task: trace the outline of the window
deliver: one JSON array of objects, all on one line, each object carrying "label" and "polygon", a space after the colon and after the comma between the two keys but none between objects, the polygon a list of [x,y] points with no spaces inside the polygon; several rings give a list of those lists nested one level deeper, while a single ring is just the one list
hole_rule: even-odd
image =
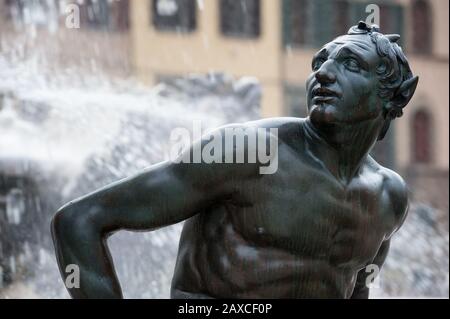
[{"label": "window", "polygon": [[[6,19],[12,20],[15,24],[22,25],[32,24],[36,26],[48,26],[50,22],[53,22],[57,20],[57,15],[59,3],[56,1],[48,0],[37,0],[33,1],[19,0],[3,0],[4,4]],[[0,9],[3,9],[1,4]]]},{"label": "window", "polygon": [[156,29],[161,30],[185,32],[190,32],[195,30],[196,26],[196,0],[152,0],[153,5],[152,9],[153,15],[152,13],[153,24]]},{"label": "window", "polygon": [[80,7],[80,19],[81,25],[87,26],[88,28],[112,31],[123,31],[129,29],[129,0],[117,0],[112,2],[107,0],[85,0]]},{"label": "window", "polygon": [[[380,10],[380,24],[379,26],[382,33],[388,34],[393,33],[402,35],[402,37],[398,43],[402,44],[404,34],[403,30],[404,26],[404,10],[403,6],[398,4],[390,3],[395,1],[387,1],[381,2],[379,3],[374,2],[379,6]],[[349,2],[350,10],[351,11],[350,16],[351,21],[349,23],[355,25],[358,21],[363,20],[369,15],[366,12],[366,7],[370,2],[353,2]]]},{"label": "window", "polygon": [[223,35],[233,37],[257,38],[260,34],[260,0],[220,0],[220,28]]},{"label": "window", "polygon": [[[363,2],[355,0],[283,0],[283,36],[285,46],[297,46],[317,48],[323,45],[338,36],[347,33],[349,28],[367,17],[366,7],[370,2]],[[380,6],[381,21],[380,22],[382,31],[388,33],[398,33],[402,34],[403,24],[403,10],[402,6],[394,4],[385,3]]]},{"label": "window", "polygon": [[110,17],[111,15],[110,24],[110,29],[118,31],[124,31],[129,29],[129,0],[115,0],[110,5]]},{"label": "window", "polygon": [[308,5],[310,2],[306,0],[298,0],[296,1],[288,0],[284,2],[284,6],[283,10],[284,14],[284,25],[285,41],[287,45],[293,44],[294,45],[303,45],[307,44],[307,37],[308,23],[307,15],[309,6]]},{"label": "window", "polygon": [[[403,31],[403,23],[404,19],[403,12],[403,7],[399,5],[388,4],[380,5],[380,29],[382,33],[389,34],[395,33],[404,36]],[[397,42],[401,45],[403,41],[403,37]]]},{"label": "window", "polygon": [[315,47],[319,47],[328,42],[337,36],[346,33],[350,26],[349,14],[350,10],[348,1],[344,0],[339,0],[335,1],[329,0],[283,0],[283,23],[284,39],[285,45],[292,46]]},{"label": "window", "polygon": [[423,0],[414,1],[412,8],[413,37],[413,49],[416,53],[423,54],[427,54],[431,53],[432,47],[432,34],[431,15],[430,8],[427,1]]},{"label": "window", "polygon": [[431,134],[430,117],[426,111],[421,110],[416,113],[413,118],[412,128],[413,142],[412,148],[413,152],[413,158],[416,163],[429,163],[431,159],[431,147],[430,149]]},{"label": "window", "polygon": [[0,4],[0,14],[1,12],[3,14],[2,19],[3,17],[9,20],[19,19],[23,10],[23,5],[22,1],[6,0],[4,0],[2,4]]},{"label": "window", "polygon": [[350,5],[348,1],[344,0],[337,0],[335,4],[335,10],[334,27],[335,31],[334,36],[342,35],[347,33],[349,29],[354,23],[350,18]]},{"label": "window", "polygon": [[97,29],[103,29],[101,28],[107,29],[109,24],[109,19],[108,4],[107,0],[86,0],[80,8],[80,21],[81,25],[89,26],[87,27]]},{"label": "window", "polygon": [[[129,29],[129,0],[87,0],[81,1],[71,0],[67,3],[76,3],[80,9],[80,22],[83,28],[100,29],[111,31],[124,31]],[[53,18],[57,24],[58,18],[58,12],[64,12],[64,8],[59,0],[36,0],[32,1],[26,0],[0,0],[4,1],[6,18],[11,19],[17,23],[21,23],[48,26]]]}]

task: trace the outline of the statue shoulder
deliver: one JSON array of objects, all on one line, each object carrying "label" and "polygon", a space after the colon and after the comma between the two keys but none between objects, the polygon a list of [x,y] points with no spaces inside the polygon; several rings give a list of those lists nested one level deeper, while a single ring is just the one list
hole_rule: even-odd
[{"label": "statue shoulder", "polygon": [[399,174],[392,170],[384,167],[376,163],[378,172],[383,179],[383,196],[386,200],[389,211],[388,213],[394,218],[394,232],[400,228],[404,221],[407,215],[408,209],[408,188],[404,180]]},{"label": "statue shoulder", "polygon": [[406,184],[402,177],[397,173],[392,170],[383,167],[382,172],[384,179],[384,185],[385,189],[389,195],[390,199],[399,205],[399,210],[401,211],[405,210],[408,203],[408,189]]},{"label": "statue shoulder", "polygon": [[243,124],[250,127],[267,128],[275,128],[283,130],[298,129],[299,125],[302,125],[305,119],[301,118],[291,117],[272,117],[274,118],[269,118],[252,121],[250,121]]},{"label": "statue shoulder", "polygon": [[294,140],[299,138],[300,134],[302,134],[302,130],[300,129],[305,121],[305,118],[287,117],[273,117],[275,118],[270,118],[253,121],[247,122],[244,125],[248,127],[260,128],[269,129],[276,129],[277,138],[286,144],[290,144]]}]

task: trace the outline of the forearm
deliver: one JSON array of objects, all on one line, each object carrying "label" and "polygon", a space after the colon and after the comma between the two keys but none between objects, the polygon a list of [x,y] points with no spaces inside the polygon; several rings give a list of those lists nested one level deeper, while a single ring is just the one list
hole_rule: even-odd
[{"label": "forearm", "polygon": [[[73,211],[64,209],[56,214],[52,223],[52,231],[58,264],[67,289],[73,298],[122,298],[122,294],[119,282],[115,273],[112,261],[106,242],[106,234],[102,234],[99,230],[86,219],[75,218]],[[74,266],[79,272],[79,285],[73,285],[73,276],[78,274],[72,273]]]}]

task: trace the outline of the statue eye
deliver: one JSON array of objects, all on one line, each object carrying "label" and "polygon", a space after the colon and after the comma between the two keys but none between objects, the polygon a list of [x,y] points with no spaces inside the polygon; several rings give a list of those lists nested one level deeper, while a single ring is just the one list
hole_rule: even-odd
[{"label": "statue eye", "polygon": [[358,71],[361,69],[361,65],[360,64],[356,59],[352,58],[348,58],[344,61],[344,65],[351,71],[357,72]]},{"label": "statue eye", "polygon": [[312,66],[313,71],[317,71],[322,65],[326,60],[327,59],[322,58],[318,58],[314,60]]}]

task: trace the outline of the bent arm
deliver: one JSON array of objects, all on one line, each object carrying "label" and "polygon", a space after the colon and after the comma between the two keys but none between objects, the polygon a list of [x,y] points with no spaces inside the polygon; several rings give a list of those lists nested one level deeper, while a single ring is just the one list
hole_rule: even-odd
[{"label": "bent arm", "polygon": [[70,203],[59,210],[52,221],[52,232],[58,262],[63,279],[68,275],[65,271],[68,265],[77,265],[80,271],[80,288],[67,288],[73,298],[121,298],[122,294],[106,242],[107,238],[118,230],[147,231],[177,223],[190,217],[223,199],[228,198],[233,188],[228,186],[227,179],[240,178],[242,172],[235,173],[235,168],[225,164],[191,164],[165,162],[154,166],[135,176],[124,179]]},{"label": "bent arm", "polygon": [[[68,204],[59,210],[52,221],[52,232],[54,240],[57,258],[63,278],[67,276],[65,272],[67,265],[75,265],[79,267],[80,273],[80,288],[69,289],[70,294],[76,298],[83,297],[108,298],[123,297],[113,266],[106,242],[107,238],[116,231],[124,229],[138,231],[151,230],[176,223],[190,217],[208,204],[205,198],[201,181],[195,182],[188,177],[186,172],[189,168],[184,165],[177,165],[170,163],[163,163],[152,167],[136,176],[122,180]],[[209,194],[209,200],[215,200],[214,194]]]},{"label": "bent arm", "polygon": [[[188,218],[218,202],[230,198],[238,182],[247,176],[253,176],[258,170],[257,164],[210,164],[200,163],[196,164],[164,162],[150,168],[135,176],[117,182],[68,204],[58,211],[52,221],[52,233],[58,262],[62,277],[66,280],[69,274],[65,271],[69,265],[78,265],[80,276],[80,288],[67,288],[73,298],[122,298],[121,289],[106,242],[107,238],[118,230],[147,231],[177,223]],[[192,153],[193,148],[188,152]]]}]

